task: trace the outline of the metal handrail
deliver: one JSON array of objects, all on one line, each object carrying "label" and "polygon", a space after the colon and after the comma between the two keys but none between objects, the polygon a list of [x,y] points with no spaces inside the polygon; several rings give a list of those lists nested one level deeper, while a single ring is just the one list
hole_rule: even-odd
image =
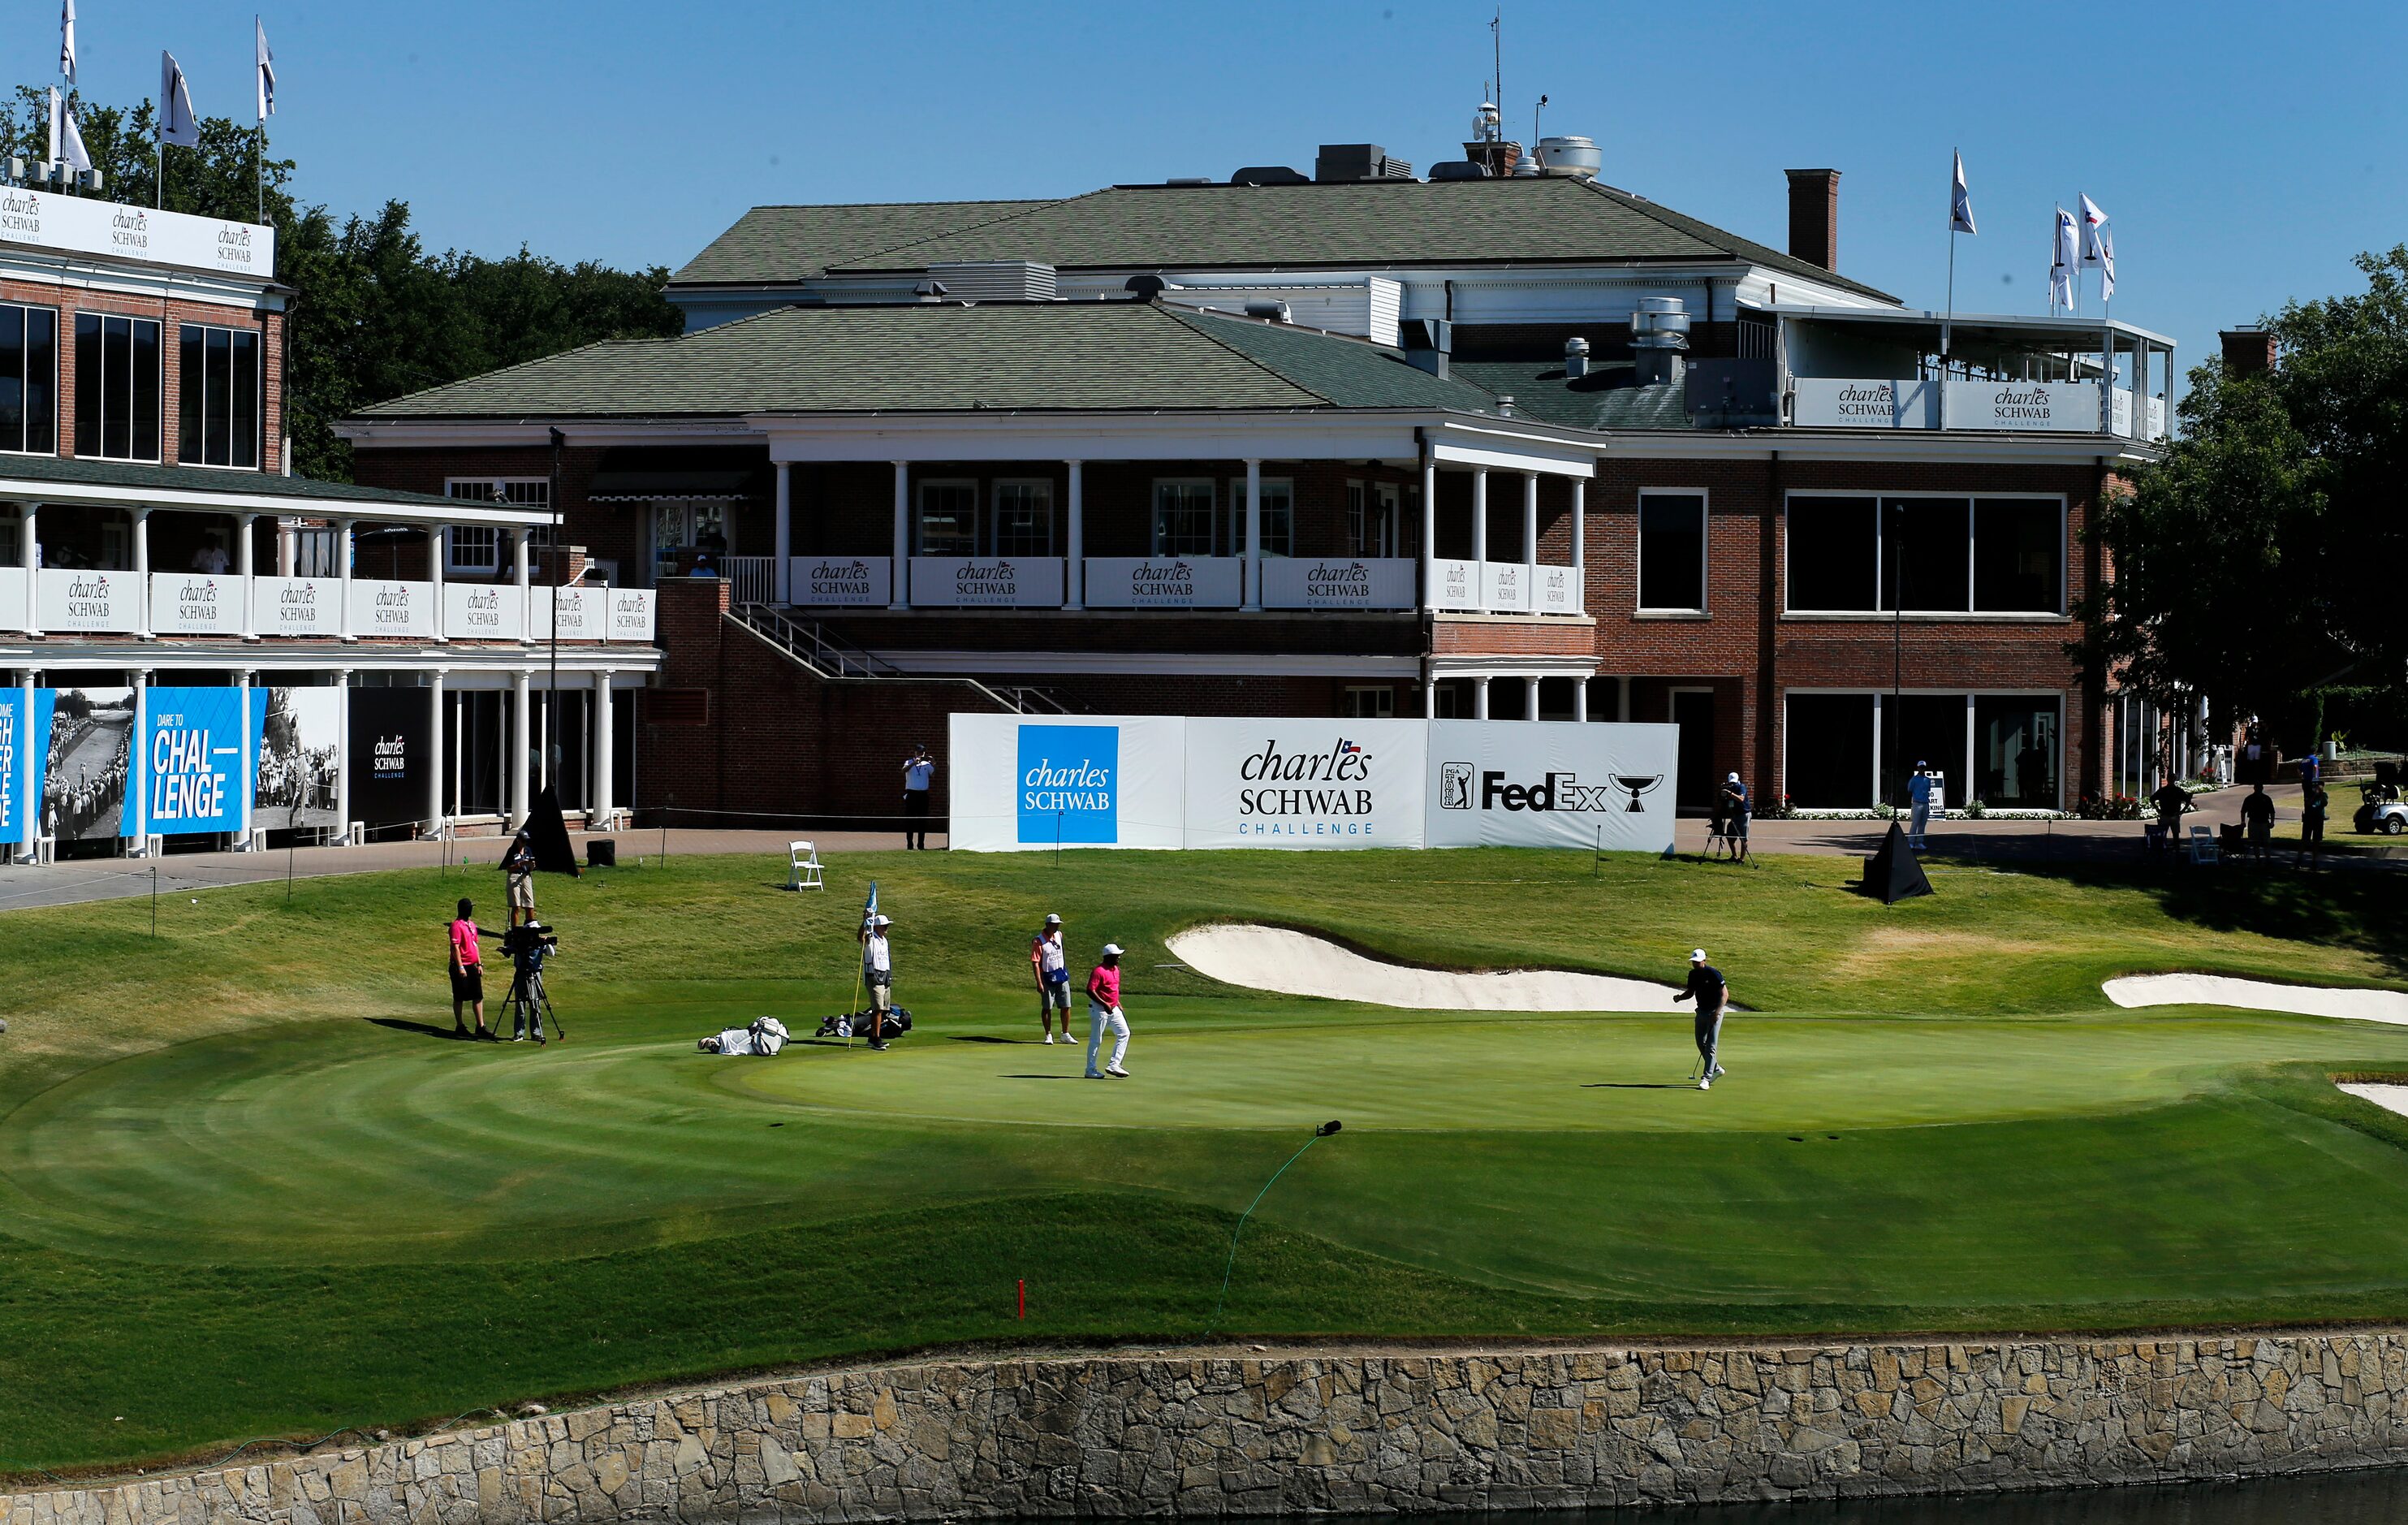
[{"label": "metal handrail", "polygon": [[[819,623],[797,620],[774,606],[755,602],[737,606],[730,615],[824,681],[876,682],[914,676],[866,651],[832,636]],[[924,681],[954,682],[986,697],[1001,710],[1016,713],[1039,712],[1068,714],[1068,709],[1050,694],[1029,687],[1009,687],[1000,691],[973,677],[955,675],[920,675]]]}]

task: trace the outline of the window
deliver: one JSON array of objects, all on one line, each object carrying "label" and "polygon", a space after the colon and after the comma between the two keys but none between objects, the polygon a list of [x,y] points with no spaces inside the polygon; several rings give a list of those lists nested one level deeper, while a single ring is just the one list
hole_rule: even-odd
[{"label": "window", "polygon": [[1787,503],[1785,543],[1787,556],[1786,608],[1791,611],[1871,612],[1877,610],[1877,503],[1873,497],[1794,496]]},{"label": "window", "polygon": [[1985,499],[1974,501],[1973,554],[1974,609],[1985,612],[2061,613],[2063,606],[2059,572],[2063,506],[2056,500]]},{"label": "window", "polygon": [[1970,611],[1969,503],[1964,498],[1883,498],[1885,609],[1917,612],[1953,612]]},{"label": "window", "polygon": [[497,527],[489,525],[454,525],[446,530],[446,573],[495,572],[500,567],[500,535]]},{"label": "window", "polygon": [[161,325],[158,321],[79,312],[75,324],[76,417],[75,453],[78,456],[157,461],[161,453]]},{"label": "window", "polygon": [[1968,797],[1966,697],[1962,693],[1942,695],[1905,694],[1896,698],[1897,713],[1890,714],[1891,696],[1882,695],[1884,763],[1881,799],[1902,804],[1908,798],[1909,779],[1918,764],[1942,776],[1944,801],[1951,809],[1962,805]]},{"label": "window", "polygon": [[[11,513],[0,519],[0,569],[14,568],[22,565],[22,513]],[[0,570],[0,575],[6,575],[4,570]]]},{"label": "window", "polygon": [[1639,606],[1642,611],[1701,611],[1706,608],[1706,497],[1700,494],[1648,494],[1641,495],[1639,510]]},{"label": "window", "polygon": [[1973,702],[1973,738],[1979,796],[1988,807],[2046,809],[2058,808],[2057,769],[2060,699],[2056,696],[2028,697],[1976,696]]},{"label": "window", "polygon": [[[1260,482],[1263,554],[1268,557],[1290,557],[1293,554],[1293,482],[1287,479],[1262,478]],[[1234,478],[1228,482],[1229,527],[1226,540],[1232,554],[1245,554],[1246,486],[1244,478]]]},{"label": "window", "polygon": [[1872,802],[1873,775],[1874,697],[1869,694],[1828,695],[1792,693],[1785,699],[1785,788],[1792,803],[1802,809],[1864,809]]},{"label": "window", "polygon": [[1342,692],[1341,717],[1352,719],[1379,719],[1393,718],[1395,712],[1395,690],[1387,686],[1349,686]]},{"label": "window", "polygon": [[968,481],[929,481],[919,483],[917,554],[931,556],[972,556],[978,554],[978,483]]},{"label": "window", "polygon": [[1157,556],[1210,557],[1214,554],[1213,517],[1213,484],[1210,479],[1157,479],[1154,483],[1153,554]]},{"label": "window", "polygon": [[1043,480],[998,481],[995,488],[994,553],[1005,558],[1044,557],[1053,555],[1053,504],[1051,481]]},{"label": "window", "polygon": [[[551,509],[550,482],[546,479],[446,479],[446,497],[491,506],[497,503],[546,512]],[[456,525],[447,530],[446,575],[498,572],[501,565],[503,538],[501,528],[492,525]],[[527,535],[533,546],[550,543],[551,525],[531,527]]]},{"label": "window", "polygon": [[1393,558],[1401,554],[1401,489],[1395,483],[1370,483],[1352,480],[1347,482],[1348,554],[1367,558]]},{"label": "window", "polygon": [[179,461],[183,464],[255,468],[259,466],[260,404],[259,333],[251,330],[185,324],[180,327],[180,393]]},{"label": "window", "polygon": [[0,453],[55,453],[57,444],[57,312],[52,309],[0,305]]}]

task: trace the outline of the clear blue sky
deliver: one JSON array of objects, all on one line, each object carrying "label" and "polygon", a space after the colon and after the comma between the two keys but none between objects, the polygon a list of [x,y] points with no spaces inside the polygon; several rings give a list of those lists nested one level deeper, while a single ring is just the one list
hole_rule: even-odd
[{"label": "clear blue sky", "polygon": [[[265,13],[282,79],[276,145],[300,161],[300,194],[347,212],[406,198],[429,245],[675,266],[754,203],[1027,197],[1278,162],[1307,169],[1320,141],[1374,141],[1419,165],[1454,156],[1490,66],[1487,3],[1003,4],[637,3],[633,0],[412,0],[295,6]],[[2086,191],[2114,217],[2119,255],[2118,315],[2177,338],[2186,366],[2213,350],[2214,330],[2301,297],[2355,288],[2354,252],[2408,240],[2408,5],[1637,6],[1507,0],[1505,88],[1510,130],[1526,138],[1535,96],[1550,94],[1546,128],[1598,138],[1608,180],[1777,247],[1785,241],[1784,167],[1842,169],[1841,268],[1920,306],[1943,302],[1948,153],[1962,147],[1982,234],[1958,245],[1959,309],[2043,311],[2050,209]],[[249,114],[251,6],[215,0],[79,0],[84,89],[105,102],[155,92],[160,47],[179,52],[203,114]],[[17,79],[42,83],[55,72],[55,4],[13,7]]]}]

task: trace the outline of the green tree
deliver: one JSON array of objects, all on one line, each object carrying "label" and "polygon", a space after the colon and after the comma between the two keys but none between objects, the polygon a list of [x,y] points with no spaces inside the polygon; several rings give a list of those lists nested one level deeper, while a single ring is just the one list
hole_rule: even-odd
[{"label": "green tree", "polygon": [[[602,339],[675,335],[681,316],[662,295],[666,267],[625,272],[593,261],[566,266],[522,249],[495,260],[455,250],[430,255],[411,228],[407,203],[389,200],[372,215],[337,216],[322,204],[302,205],[291,193],[295,162],[265,153],[257,126],[221,117],[201,120],[199,146],[156,148],[154,107],[147,100],[131,108],[79,104],[82,138],[104,181],[97,196],[115,202],[252,223],[264,209],[277,235],[277,278],[289,289],[283,426],[292,439],[295,473],[334,481],[350,479],[350,450],[333,432],[339,420],[371,404]],[[0,152],[41,159],[48,154],[48,90],[20,86],[13,103],[0,107]]]},{"label": "green tree", "polygon": [[2160,461],[2138,470],[2128,492],[2108,499],[2096,528],[2112,573],[2081,611],[2091,621],[2084,654],[2121,671],[2126,684],[2162,698],[2177,687],[2206,694],[2227,712],[2265,716],[2292,752],[2323,740],[2325,700],[2343,694],[2379,709],[2408,687],[2408,618],[2401,613],[2401,581],[2408,556],[2408,244],[2357,261],[2368,280],[2365,293],[2288,305],[2266,324],[2277,343],[2277,364],[2263,373],[2235,372],[2219,356],[2195,369],[2179,412],[2184,427]]}]

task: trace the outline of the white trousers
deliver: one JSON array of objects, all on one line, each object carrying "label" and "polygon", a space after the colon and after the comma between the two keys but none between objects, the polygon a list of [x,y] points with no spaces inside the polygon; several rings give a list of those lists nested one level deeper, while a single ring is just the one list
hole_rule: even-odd
[{"label": "white trousers", "polygon": [[1128,1047],[1129,1029],[1122,1010],[1116,1006],[1108,1010],[1091,1001],[1090,1012],[1090,1028],[1086,1057],[1086,1072],[1090,1077],[1100,1073],[1096,1061],[1101,1040],[1108,1029],[1114,1035],[1115,1041],[1109,1061],[1110,1068],[1120,1068]]}]

